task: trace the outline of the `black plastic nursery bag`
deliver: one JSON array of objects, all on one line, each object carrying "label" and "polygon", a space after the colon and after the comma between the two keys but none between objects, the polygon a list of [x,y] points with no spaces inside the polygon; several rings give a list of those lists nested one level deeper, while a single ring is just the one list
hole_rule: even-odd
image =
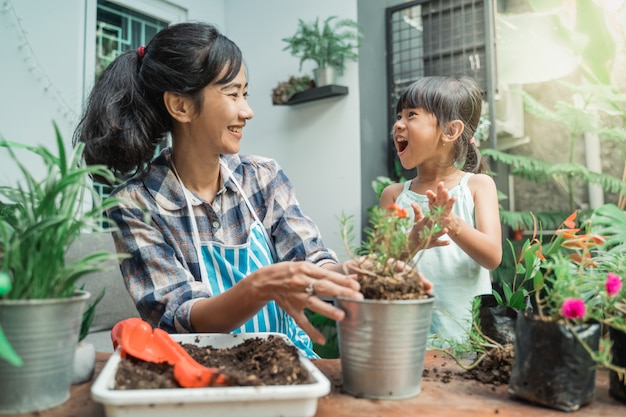
[{"label": "black plastic nursery bag", "polygon": [[499,306],[495,297],[491,294],[479,295],[480,301],[479,316],[480,324],[480,328],[484,335],[501,344],[513,344],[516,319],[519,311],[509,306]]},{"label": "black plastic nursery bag", "polygon": [[[610,336],[613,343],[612,351],[613,359],[612,363],[615,365],[623,368],[626,367],[626,333],[610,328],[609,331]],[[614,371],[609,371],[609,394],[613,397],[621,401],[626,403],[626,377],[624,380],[620,380],[618,374]]]},{"label": "black plastic nursery bag", "polygon": [[[565,325],[557,323],[537,320],[524,314],[519,314],[516,323],[514,347],[515,355],[508,391],[514,396],[544,406],[564,411],[574,411],[593,400],[595,389],[596,363]],[[602,327],[596,323],[573,326],[577,333],[593,350],[598,348]]]}]

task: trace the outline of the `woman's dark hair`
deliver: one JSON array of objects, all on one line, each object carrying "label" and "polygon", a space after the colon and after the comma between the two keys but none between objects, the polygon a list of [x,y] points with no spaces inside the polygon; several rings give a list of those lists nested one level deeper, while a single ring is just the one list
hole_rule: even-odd
[{"label": "woman's dark hair", "polygon": [[475,143],[471,140],[474,136],[480,121],[482,105],[482,91],[474,80],[467,76],[432,76],[419,79],[406,88],[399,99],[395,109],[398,114],[405,108],[423,108],[437,118],[439,126],[443,129],[449,121],[460,120],[464,123],[464,129],[460,136],[455,142],[455,163],[462,164],[462,171],[480,173],[488,170],[488,166]]},{"label": "woman's dark hair", "polygon": [[73,135],[73,144],[85,142],[84,156],[86,164],[104,164],[113,170],[118,177],[125,177],[144,170],[153,157],[156,148],[165,138],[172,127],[172,120],[164,105],[163,92],[170,92],[190,98],[199,112],[201,108],[203,88],[211,82],[228,83],[236,77],[242,65],[242,53],[235,43],[220,33],[214,26],[204,23],[180,23],[164,29],[157,33],[145,48],[124,52],[108,66],[91,92],[84,114]]}]

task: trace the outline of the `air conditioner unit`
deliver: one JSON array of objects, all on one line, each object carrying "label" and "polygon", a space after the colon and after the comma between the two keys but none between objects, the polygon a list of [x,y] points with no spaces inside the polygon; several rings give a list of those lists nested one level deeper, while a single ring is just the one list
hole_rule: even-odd
[{"label": "air conditioner unit", "polygon": [[508,86],[500,88],[498,97],[496,97],[495,109],[496,129],[497,134],[509,135],[515,137],[522,137],[524,134],[524,114],[523,97]]},{"label": "air conditioner unit", "polygon": [[500,87],[499,93],[495,98],[495,118],[497,141],[499,150],[503,151],[529,142],[531,140],[524,134],[524,107],[522,95],[517,91],[521,90],[521,86],[510,86],[506,85]]}]

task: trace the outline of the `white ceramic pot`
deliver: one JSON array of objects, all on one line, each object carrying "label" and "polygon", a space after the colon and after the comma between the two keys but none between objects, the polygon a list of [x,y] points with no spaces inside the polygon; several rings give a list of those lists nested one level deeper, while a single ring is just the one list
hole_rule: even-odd
[{"label": "white ceramic pot", "polygon": [[79,342],[76,349],[73,366],[73,372],[71,385],[83,383],[91,380],[94,374],[95,369],[96,353],[94,345],[89,343]]}]

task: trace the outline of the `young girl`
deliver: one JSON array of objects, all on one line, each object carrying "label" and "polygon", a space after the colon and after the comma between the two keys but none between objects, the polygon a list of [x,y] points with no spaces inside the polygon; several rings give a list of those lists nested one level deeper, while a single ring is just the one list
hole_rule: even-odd
[{"label": "young girl", "polygon": [[446,206],[453,202],[452,209],[447,208],[443,226],[447,233],[422,254],[418,254],[420,272],[433,283],[436,300],[430,332],[445,340],[461,341],[465,339],[472,323],[471,308],[473,298],[478,295],[491,293],[490,271],[500,264],[502,253],[502,243],[497,192],[493,178],[483,173],[487,167],[475,143],[474,135],[481,115],[482,93],[475,80],[464,77],[424,77],[413,83],[403,92],[396,107],[397,119],[393,129],[393,136],[398,156],[404,169],[417,168],[417,176],[412,180],[387,186],[381,196],[381,208],[395,202],[400,206],[414,209],[407,211],[418,217],[434,206]]}]

